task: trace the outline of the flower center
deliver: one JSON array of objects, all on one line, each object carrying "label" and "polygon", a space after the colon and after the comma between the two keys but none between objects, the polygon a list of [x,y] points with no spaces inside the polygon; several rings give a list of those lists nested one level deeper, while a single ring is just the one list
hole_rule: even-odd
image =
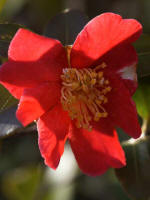
[{"label": "flower center", "polygon": [[93,128],[92,127],[89,123],[93,120],[98,122],[100,118],[106,118],[108,114],[105,109],[103,105],[108,101],[106,94],[111,91],[111,87],[109,85],[109,81],[105,79],[103,73],[102,68],[106,67],[106,63],[102,63],[102,64],[93,69],[89,68],[78,69],[74,68],[67,68],[63,69],[63,73],[61,76],[62,81],[61,98],[61,102],[64,110],[68,111],[69,115],[73,121],[74,119],[76,124],[77,128],[81,128],[88,129],[89,131]]}]

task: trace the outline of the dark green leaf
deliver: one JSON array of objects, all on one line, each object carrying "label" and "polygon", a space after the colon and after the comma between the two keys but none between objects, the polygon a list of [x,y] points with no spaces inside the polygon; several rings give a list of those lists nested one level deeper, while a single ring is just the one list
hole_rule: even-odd
[{"label": "dark green leaf", "polygon": [[134,44],[135,47],[138,54],[139,59],[138,68],[138,75],[139,77],[150,76],[150,35],[146,34],[142,34],[142,35]]},{"label": "dark green leaf", "polygon": [[72,45],[77,35],[82,29],[88,21],[88,17],[81,12],[76,10],[65,10],[65,11],[61,13],[56,16],[48,23],[44,32],[44,35],[50,37],[57,39],[61,41],[63,45]]},{"label": "dark green leaf", "polygon": [[6,0],[1,0],[0,3],[0,12],[1,12],[6,2]]},{"label": "dark green leaf", "polygon": [[36,124],[34,123],[33,122],[30,126],[24,127],[23,127],[16,117],[16,112],[17,106],[13,106],[4,111],[0,113],[0,138],[2,138],[19,133],[25,134],[28,133],[33,133],[37,132]]},{"label": "dark green leaf", "polygon": [[131,197],[136,200],[148,200],[150,196],[150,188],[149,190],[150,182],[150,138],[148,137],[146,138],[140,139],[135,142],[136,141],[132,142],[130,140],[122,145],[125,151],[127,162],[127,166],[123,168],[119,169],[116,170],[116,174],[122,185]]},{"label": "dark green leaf", "polygon": [[5,24],[1,23],[0,26],[0,39],[6,41],[10,41],[13,37],[17,30],[22,27],[22,26],[18,24],[14,24],[4,23]]},{"label": "dark green leaf", "polygon": [[16,104],[17,104],[18,101],[9,93],[7,89],[5,89],[1,84],[0,87],[0,112],[1,112],[6,109]]},{"label": "dark green leaf", "polygon": [[12,135],[10,137],[0,138],[0,148],[1,146],[0,153],[0,158],[1,162],[0,169],[0,182],[2,177],[2,176],[10,170],[16,169],[17,167],[22,165],[24,166],[31,165],[31,163],[35,164],[39,163],[40,160],[41,162],[41,156],[39,150],[37,141],[38,137],[38,135],[36,129],[36,125],[34,126],[29,126],[26,128],[21,130],[18,134]]},{"label": "dark green leaf", "polygon": [[150,54],[150,35],[146,34],[142,34],[138,40],[134,43],[134,45],[136,49],[136,50],[139,54],[145,52],[149,52]]},{"label": "dark green leaf", "polygon": [[[33,166],[29,167],[21,167],[14,170],[10,170],[9,172],[5,173],[2,184],[2,188],[4,192],[6,195],[7,199],[16,200],[30,200],[39,199],[38,195],[39,191],[39,187],[43,176],[43,169],[37,166]],[[8,189],[9,187],[9,191]]]},{"label": "dark green leaf", "polygon": [[145,77],[139,81],[139,86],[133,98],[136,103],[137,109],[139,114],[142,118],[146,119],[146,120],[150,118],[150,81],[149,77]]},{"label": "dark green leaf", "polygon": [[0,40],[0,56],[5,57],[7,57],[8,52],[8,48],[10,43],[11,42],[7,41]]},{"label": "dark green leaf", "polygon": [[138,77],[140,78],[148,76],[150,76],[150,52],[144,52],[146,53],[141,53],[139,54],[138,69]]},{"label": "dark green leaf", "polygon": [[134,100],[135,100],[138,111],[138,112],[144,119],[148,119],[150,116],[150,86],[149,88],[150,82],[150,43],[150,35],[143,34],[139,39],[139,40],[136,41],[135,46],[138,53],[139,58],[138,71],[138,75],[140,79],[139,84],[139,86],[134,96]]},{"label": "dark green leaf", "polygon": [[0,114],[0,138],[4,137],[8,137],[6,136],[13,134],[20,132],[23,128],[19,121],[17,119],[15,115],[16,110],[16,106],[14,106],[5,111],[1,113]]},{"label": "dark green leaf", "polygon": [[13,37],[19,28],[23,27],[22,26],[17,24],[0,24],[0,55],[4,57],[7,57],[7,53],[9,45],[10,42]]}]

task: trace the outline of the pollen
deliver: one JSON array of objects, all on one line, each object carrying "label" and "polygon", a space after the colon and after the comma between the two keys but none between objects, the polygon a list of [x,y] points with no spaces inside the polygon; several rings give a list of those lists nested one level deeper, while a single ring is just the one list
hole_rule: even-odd
[{"label": "pollen", "polygon": [[107,66],[105,65],[107,64],[103,63],[102,64],[94,68],[85,68],[81,69],[71,68],[67,68],[63,69],[63,73],[61,76],[62,81],[61,98],[61,102],[64,110],[68,111],[68,113],[71,119],[75,121],[77,128],[81,128],[88,129],[89,131],[93,129],[91,124],[92,120],[97,122],[101,118],[105,118],[109,115],[108,114],[105,108],[105,105],[108,101],[107,95],[111,90],[110,84],[108,80],[104,77],[104,74],[103,69]]}]

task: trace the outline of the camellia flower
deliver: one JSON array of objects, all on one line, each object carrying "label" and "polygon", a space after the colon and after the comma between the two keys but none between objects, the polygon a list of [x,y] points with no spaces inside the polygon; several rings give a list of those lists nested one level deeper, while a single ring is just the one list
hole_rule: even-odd
[{"label": "camellia flower", "polygon": [[127,133],[134,138],[140,137],[141,131],[137,118],[137,114],[135,105],[131,98],[137,86],[136,72],[137,56],[135,51],[131,43],[138,39],[142,31],[142,27],[135,19],[122,19],[119,15],[111,13],[105,13],[96,17],[87,24],[77,37],[73,45],[65,47],[57,40],[41,36],[24,29],[19,29],[10,44],[8,54],[9,60],[0,67],[0,82],[9,90],[12,95],[20,100],[16,114],[21,123],[25,126],[37,119],[37,125],[39,136],[39,147],[46,164],[51,168],[56,169],[64,150],[64,144],[68,138],[73,152],[81,170],[85,173],[93,176],[103,174],[109,167],[119,168],[125,165],[125,158],[124,153],[120,145],[115,128],[120,127]]}]

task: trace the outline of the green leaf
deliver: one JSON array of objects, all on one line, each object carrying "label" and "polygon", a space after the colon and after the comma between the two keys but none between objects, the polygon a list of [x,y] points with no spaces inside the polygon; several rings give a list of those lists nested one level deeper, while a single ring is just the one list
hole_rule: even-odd
[{"label": "green leaf", "polygon": [[36,124],[34,123],[33,123],[30,125],[26,127],[23,127],[21,123],[20,123],[16,117],[16,114],[17,106],[13,106],[9,108],[0,113],[0,139],[3,138],[16,134],[20,133],[24,134],[28,133],[37,132]]},{"label": "green leaf", "polygon": [[15,99],[1,84],[0,86],[0,138],[4,137],[8,137],[6,136],[11,135],[23,130],[24,129],[18,120],[17,120],[15,115],[16,109],[17,108],[16,105],[18,102],[19,101]]},{"label": "green leaf", "polygon": [[138,200],[148,200],[150,196],[150,188],[149,190],[150,182],[150,139],[149,137],[145,137],[145,138],[137,140],[136,142],[131,142],[131,140],[123,144],[123,148],[125,152],[127,161],[127,163],[126,167],[119,169],[116,170],[116,174],[122,185],[127,192],[133,199]]},{"label": "green leaf", "polygon": [[6,41],[10,41],[13,37],[17,30],[22,27],[21,25],[17,24],[4,23],[0,23],[0,39]]},{"label": "green leaf", "polygon": [[0,169],[0,182],[2,177],[2,176],[10,170],[16,169],[17,167],[22,165],[25,166],[33,164],[37,165],[41,160],[41,156],[39,150],[37,141],[38,137],[36,126],[36,125],[33,126],[29,126],[21,130],[20,128],[20,132],[18,134],[12,135],[9,137],[4,138],[0,138],[0,158],[1,162]]},{"label": "green leaf", "polygon": [[150,76],[150,35],[146,34],[142,34],[140,38],[134,43],[134,45],[138,54],[139,61],[138,64],[138,76],[141,77]]},{"label": "green leaf", "polygon": [[59,14],[52,19],[47,25],[44,32],[44,35],[50,37],[57,39],[61,41],[63,45],[72,45],[77,35],[82,29],[88,21],[88,18],[82,12],[75,10],[65,10],[65,11]]},{"label": "green leaf", "polygon": [[17,100],[9,93],[7,89],[5,89],[1,84],[0,86],[0,113],[6,109],[18,103],[18,100]]},{"label": "green leaf", "polygon": [[0,113],[0,138],[6,137],[13,134],[18,133],[24,129],[20,122],[17,119],[15,115],[16,111],[16,106],[14,106],[6,110],[5,111]]},{"label": "green leaf", "polygon": [[137,69],[138,77],[140,78],[148,76],[150,76],[150,52],[146,52],[144,53],[140,53],[138,59],[139,57],[138,62],[138,69],[137,67],[138,71]]},{"label": "green leaf", "polygon": [[2,182],[2,188],[4,193],[8,200],[29,200],[38,199],[38,195],[40,187],[42,176],[43,178],[43,169],[39,167],[35,166],[31,166],[31,167],[21,168],[21,167],[14,170],[10,171],[5,174],[3,179]]},{"label": "green leaf", "polygon": [[134,43],[135,49],[136,47],[136,51],[138,52],[138,54],[142,53],[141,54],[144,52],[149,52],[150,54],[150,35],[148,34],[142,34],[138,40]]},{"label": "green leaf", "polygon": [[150,118],[150,86],[149,88],[150,83],[149,78],[150,80],[150,35],[144,34],[136,41],[135,46],[136,50],[138,53],[139,60],[138,67],[139,86],[134,96],[134,100],[135,100],[138,112],[140,115],[142,117],[147,120]]},{"label": "green leaf", "polygon": [[146,77],[142,78],[139,82],[139,86],[134,96],[133,97],[136,104],[139,115],[143,118],[147,120],[150,119],[150,81],[149,77]]},{"label": "green leaf", "polygon": [[1,12],[6,2],[6,0],[1,0],[0,3],[0,12]]},{"label": "green leaf", "polygon": [[17,31],[17,30],[23,26],[16,24],[0,24],[0,55],[4,57],[8,57],[7,56],[8,49],[10,42]]},{"label": "green leaf", "polygon": [[5,57],[7,57],[8,52],[8,48],[10,43],[11,42],[7,41],[0,40],[0,56]]}]

